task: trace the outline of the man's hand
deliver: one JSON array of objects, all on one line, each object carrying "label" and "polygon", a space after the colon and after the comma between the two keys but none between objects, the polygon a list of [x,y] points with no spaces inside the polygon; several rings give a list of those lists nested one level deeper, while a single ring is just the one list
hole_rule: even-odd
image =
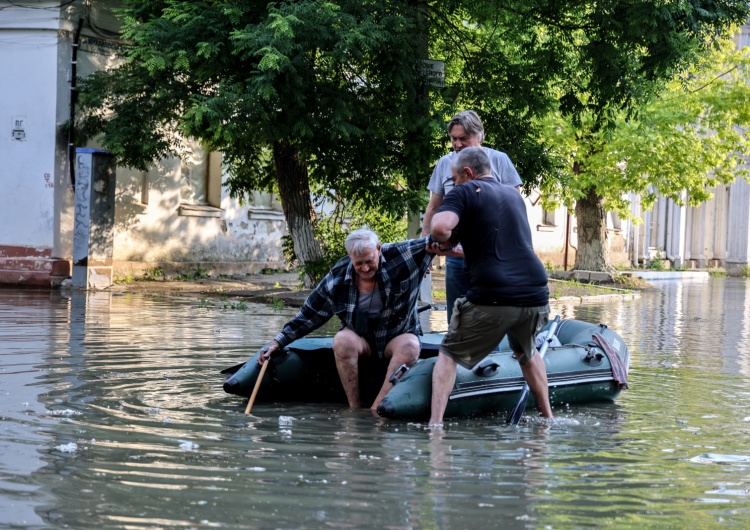
[{"label": "man's hand", "polygon": [[267,346],[262,349],[257,362],[258,365],[262,365],[265,360],[270,358],[274,353],[281,349],[280,345],[277,341],[273,340]]},{"label": "man's hand", "polygon": [[439,256],[464,257],[464,253],[461,245],[459,244],[454,247],[450,242],[441,243],[434,241],[432,243],[428,243],[426,250],[428,252]]}]

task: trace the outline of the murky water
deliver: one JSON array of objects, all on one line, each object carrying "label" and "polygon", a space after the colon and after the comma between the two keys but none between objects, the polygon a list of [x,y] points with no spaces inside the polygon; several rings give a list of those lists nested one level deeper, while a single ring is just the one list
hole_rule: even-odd
[{"label": "murky water", "polygon": [[[614,403],[558,411],[553,425],[531,422],[514,429],[503,425],[503,417],[456,421],[440,433],[415,422],[384,420],[365,412],[335,407],[256,404],[252,416],[244,416],[242,400],[223,393],[219,370],[244,360],[273,335],[294,311],[247,303],[246,309],[213,298],[213,307],[196,296],[0,291],[0,528],[444,528],[750,528],[750,283],[732,278],[703,281],[662,283],[659,291],[634,300],[554,306],[553,314],[608,324],[622,335],[632,349],[631,388]],[[444,330],[445,312],[434,312],[427,323],[436,331]]]}]

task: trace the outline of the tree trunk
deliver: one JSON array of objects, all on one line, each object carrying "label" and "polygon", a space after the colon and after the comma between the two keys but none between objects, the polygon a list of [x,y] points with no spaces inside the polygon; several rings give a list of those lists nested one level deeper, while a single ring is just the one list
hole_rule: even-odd
[{"label": "tree trunk", "polygon": [[[298,148],[287,141],[274,142],[273,151],[274,161],[277,177],[281,202],[285,217],[293,244],[295,254],[300,266],[304,269],[304,265],[319,260],[323,257],[320,245],[314,236],[313,226],[315,219],[315,214],[312,202],[306,161],[301,158]],[[306,288],[311,288],[315,286],[315,278],[306,272],[303,276],[303,283]]]},{"label": "tree trunk", "polygon": [[608,236],[606,222],[606,212],[604,207],[603,198],[596,194],[596,190],[592,187],[588,191],[587,195],[576,202],[575,213],[577,221],[578,245],[574,267],[575,270],[582,270],[606,272],[611,273],[614,269],[609,263],[609,253]]}]

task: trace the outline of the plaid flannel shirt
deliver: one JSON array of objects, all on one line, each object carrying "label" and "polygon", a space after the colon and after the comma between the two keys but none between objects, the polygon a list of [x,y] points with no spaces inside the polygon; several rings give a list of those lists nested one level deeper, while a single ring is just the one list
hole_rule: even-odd
[{"label": "plaid flannel shirt", "polygon": [[[387,343],[396,336],[406,333],[422,334],[416,308],[420,284],[428,269],[434,255],[426,252],[427,237],[382,245],[379,266],[376,277],[383,308],[374,336],[378,356],[382,357]],[[339,261],[311,293],[298,313],[274,339],[283,347],[319,328],[334,316],[338,316],[343,326],[354,329],[354,314],[357,302],[358,292],[355,270],[348,256]]]}]

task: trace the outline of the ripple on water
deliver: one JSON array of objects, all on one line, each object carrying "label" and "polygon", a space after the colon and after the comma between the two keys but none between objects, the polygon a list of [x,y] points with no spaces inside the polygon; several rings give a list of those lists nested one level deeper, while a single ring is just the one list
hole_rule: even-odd
[{"label": "ripple on water", "polygon": [[[87,309],[78,296],[23,294],[0,298],[1,391],[19,390],[12,405],[4,405],[0,445],[3,450],[3,501],[31,504],[52,526],[118,528],[182,527],[269,528],[339,527],[450,528],[485,527],[489,516],[511,528],[599,528],[603,522],[621,528],[725,527],[742,528],[750,514],[747,450],[750,399],[747,340],[750,320],[745,284],[708,282],[701,287],[671,287],[625,302],[560,306],[566,317],[606,323],[621,334],[632,350],[631,387],[616,402],[558,409],[553,423],[532,418],[517,427],[504,426],[505,410],[493,417],[447,421],[444,429],[429,429],[424,421],[394,421],[337,406],[257,403],[252,416],[243,415],[243,400],[224,394],[219,370],[245,360],[279,330],[294,309],[278,313],[251,303],[246,311],[211,309],[188,297],[100,296]],[[75,453],[60,449],[76,445]]]}]

